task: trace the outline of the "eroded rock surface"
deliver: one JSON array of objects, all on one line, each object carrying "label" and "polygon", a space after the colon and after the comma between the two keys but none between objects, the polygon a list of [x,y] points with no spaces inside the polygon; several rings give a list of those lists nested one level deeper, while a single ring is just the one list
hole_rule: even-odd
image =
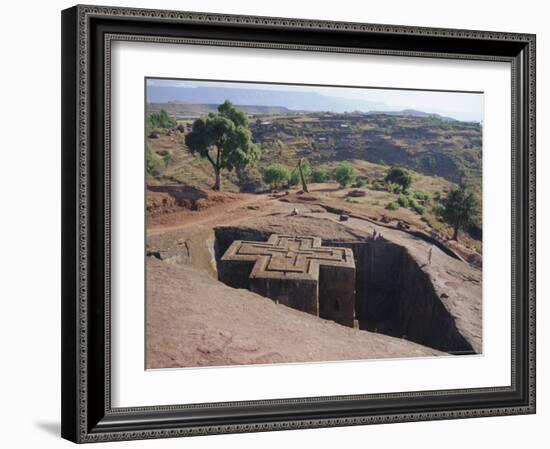
[{"label": "eroded rock surface", "polygon": [[190,266],[166,263],[149,257],[147,275],[147,368],[159,368],[324,361],[369,359],[394,357],[420,357],[443,355],[439,351],[397,338],[350,328],[283,306],[247,290],[230,288],[217,281],[203,271]]}]

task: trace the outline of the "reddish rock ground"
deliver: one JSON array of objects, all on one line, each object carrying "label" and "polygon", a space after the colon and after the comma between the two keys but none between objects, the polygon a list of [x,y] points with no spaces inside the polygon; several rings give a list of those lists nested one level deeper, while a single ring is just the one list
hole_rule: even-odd
[{"label": "reddish rock ground", "polygon": [[232,289],[218,282],[204,272],[190,267],[167,263],[150,257],[148,261],[147,292],[148,297],[147,318],[147,368],[161,368],[326,361],[371,359],[394,357],[412,357],[440,355],[438,351],[397,338],[348,328],[275,303],[247,290]]}]

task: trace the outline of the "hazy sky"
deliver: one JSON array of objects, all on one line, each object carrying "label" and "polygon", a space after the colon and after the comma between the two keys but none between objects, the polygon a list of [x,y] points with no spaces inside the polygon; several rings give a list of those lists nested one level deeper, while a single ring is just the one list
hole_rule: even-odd
[{"label": "hazy sky", "polygon": [[435,113],[451,117],[459,120],[474,121],[483,121],[483,93],[447,92],[435,92],[419,90],[402,90],[392,89],[307,86],[253,83],[202,81],[179,80],[147,79],[147,85],[185,88],[206,87],[251,89],[265,89],[288,92],[315,92],[321,95],[339,98],[359,99],[384,104],[376,110],[396,111],[406,109],[414,109],[430,113]]}]

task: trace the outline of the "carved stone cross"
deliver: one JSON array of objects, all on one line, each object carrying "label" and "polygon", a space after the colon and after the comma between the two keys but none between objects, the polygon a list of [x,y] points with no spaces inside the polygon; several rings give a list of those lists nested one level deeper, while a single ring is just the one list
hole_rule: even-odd
[{"label": "carved stone cross", "polygon": [[353,327],[355,286],[355,264],[351,249],[339,247],[323,247],[320,237],[279,235],[274,234],[270,236],[267,242],[244,241],[238,240],[233,242],[222,257],[218,276],[221,281],[235,288],[246,288],[290,307]]}]

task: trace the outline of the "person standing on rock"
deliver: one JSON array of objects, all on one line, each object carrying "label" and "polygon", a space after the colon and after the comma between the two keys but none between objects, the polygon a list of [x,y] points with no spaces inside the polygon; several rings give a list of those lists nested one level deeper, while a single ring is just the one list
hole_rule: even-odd
[{"label": "person standing on rock", "polygon": [[428,253],[428,265],[431,265],[432,258],[433,246],[434,245],[431,245],[429,250]]}]

